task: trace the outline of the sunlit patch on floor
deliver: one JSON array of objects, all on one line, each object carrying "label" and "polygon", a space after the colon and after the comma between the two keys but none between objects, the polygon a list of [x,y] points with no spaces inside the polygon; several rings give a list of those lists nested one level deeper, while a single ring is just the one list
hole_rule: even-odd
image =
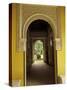
[{"label": "sunlit patch on floor", "polygon": [[35,64],[40,64],[45,62],[42,60],[36,60],[32,63]]}]

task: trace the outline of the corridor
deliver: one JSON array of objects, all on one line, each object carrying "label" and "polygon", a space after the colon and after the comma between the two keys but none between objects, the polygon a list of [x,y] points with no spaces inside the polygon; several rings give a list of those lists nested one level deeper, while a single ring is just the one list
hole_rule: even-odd
[{"label": "corridor", "polygon": [[50,84],[54,84],[54,69],[53,71],[54,67],[47,64],[42,61],[35,61],[32,65],[29,72],[27,76],[27,85],[43,85]]},{"label": "corridor", "polygon": [[26,48],[26,85],[42,85],[51,84],[55,83],[55,73],[54,69],[55,71],[54,60],[54,35],[51,27],[49,23],[45,21],[41,20],[36,20],[34,21],[29,25],[27,33],[27,37]]}]

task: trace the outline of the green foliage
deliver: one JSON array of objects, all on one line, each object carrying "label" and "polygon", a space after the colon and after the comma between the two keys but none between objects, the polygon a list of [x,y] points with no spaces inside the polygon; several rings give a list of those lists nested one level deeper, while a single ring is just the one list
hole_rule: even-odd
[{"label": "green foliage", "polygon": [[38,55],[39,53],[39,55],[43,53],[43,42],[40,40],[38,40],[35,42],[35,46],[34,46],[36,54]]}]

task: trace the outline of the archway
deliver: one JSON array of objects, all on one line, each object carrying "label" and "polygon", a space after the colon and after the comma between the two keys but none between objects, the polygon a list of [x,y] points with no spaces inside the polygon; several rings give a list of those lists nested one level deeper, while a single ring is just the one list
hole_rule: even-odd
[{"label": "archway", "polygon": [[25,66],[25,71],[24,69],[25,77],[25,85],[27,85],[26,78],[26,63],[27,65],[26,58],[27,60],[26,55],[26,49],[27,37],[27,33],[29,25],[34,21],[40,19],[44,21],[49,22],[50,27],[51,26],[53,34],[54,34],[54,40],[53,38],[54,44],[54,62],[55,70],[54,68],[55,72],[55,83],[57,83],[57,64],[56,51],[56,47],[55,40],[57,36],[57,29],[55,25],[55,24],[51,18],[46,15],[42,14],[38,14],[40,13],[36,14],[35,14],[29,17],[26,21],[23,28],[23,35],[20,36],[23,36],[23,40],[22,38],[20,44],[22,42],[23,43],[23,47],[20,48],[22,49],[23,48],[25,55],[24,53],[24,58],[25,64],[24,62]]},{"label": "archway", "polygon": [[[49,23],[43,20],[39,19],[38,19],[34,21],[29,25],[27,32],[27,36],[26,49],[26,85],[35,85],[52,84],[56,83],[55,80],[55,67],[54,52],[54,32],[53,32],[51,27]],[[43,51],[42,57],[43,55],[43,63],[39,63],[38,65],[38,61],[36,65],[35,64],[33,60],[33,56],[34,50],[33,50],[36,44],[36,42],[39,47],[34,49],[37,49],[34,56],[39,60],[35,60],[37,61],[41,60],[41,54]],[[40,52],[40,47],[42,48]]]},{"label": "archway", "polygon": [[44,45],[42,40],[35,40],[35,42],[32,49],[33,50],[32,53],[33,54],[32,57],[33,63],[37,63],[42,61],[43,63],[44,57]]}]

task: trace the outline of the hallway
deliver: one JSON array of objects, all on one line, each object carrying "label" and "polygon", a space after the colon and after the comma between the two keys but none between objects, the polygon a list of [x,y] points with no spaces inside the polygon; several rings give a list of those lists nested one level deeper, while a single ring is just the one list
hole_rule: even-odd
[{"label": "hallway", "polygon": [[50,84],[54,84],[54,69],[53,71],[54,67],[47,64],[42,61],[37,61],[33,63],[27,76],[27,85],[43,85]]},{"label": "hallway", "polygon": [[26,82],[27,80],[26,84],[29,85],[42,85],[51,84],[55,83],[55,82],[54,78],[55,79],[54,75],[55,77],[54,72],[55,74],[54,68],[55,70],[54,63],[54,34],[50,25],[48,22],[41,20],[36,20],[32,22],[29,26],[27,32],[27,41],[26,46],[27,44],[26,49]]}]

